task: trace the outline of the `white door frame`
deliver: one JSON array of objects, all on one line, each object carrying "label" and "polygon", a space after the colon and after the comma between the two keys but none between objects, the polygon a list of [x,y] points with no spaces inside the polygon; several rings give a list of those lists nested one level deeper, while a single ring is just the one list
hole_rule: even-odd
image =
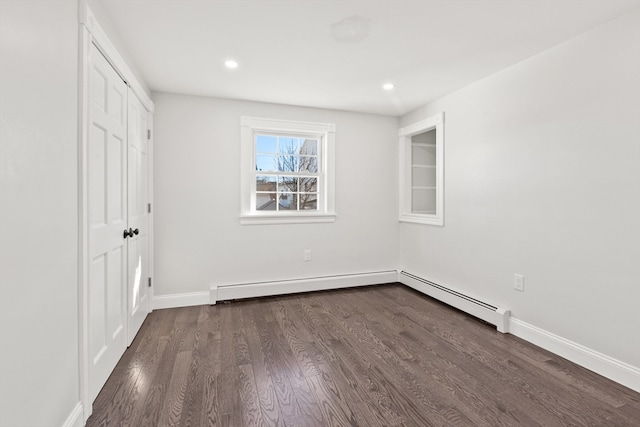
[{"label": "white door frame", "polygon": [[[79,269],[78,274],[78,331],[79,385],[84,424],[92,412],[92,402],[89,389],[89,362],[88,297],[89,282],[88,273],[89,254],[88,250],[89,222],[87,161],[86,156],[88,143],[89,97],[89,54],[92,43],[97,47],[150,113],[154,112],[154,104],[102,29],[86,2],[82,0],[79,3],[79,82],[78,93],[79,97],[78,150],[78,211],[79,219],[78,242]],[[153,278],[153,208],[149,220],[149,276]],[[153,207],[153,143],[150,147],[149,188],[150,194],[149,199]],[[149,125],[150,130],[153,123],[151,114]],[[153,299],[153,287],[149,296]]]}]

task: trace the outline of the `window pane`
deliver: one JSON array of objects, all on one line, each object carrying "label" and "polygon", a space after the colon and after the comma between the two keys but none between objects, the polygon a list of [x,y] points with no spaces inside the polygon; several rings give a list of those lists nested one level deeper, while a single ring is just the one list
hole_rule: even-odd
[{"label": "window pane", "polygon": [[278,156],[256,155],[256,171],[276,171],[278,164]]},{"label": "window pane", "polygon": [[300,150],[300,154],[303,155],[317,155],[318,153],[318,141],[314,139],[304,139],[301,146]]},{"label": "window pane", "polygon": [[300,187],[299,191],[302,192],[317,192],[318,190],[317,185],[318,179],[314,177],[315,178],[300,178]]},{"label": "window pane", "polygon": [[279,137],[279,154],[284,155],[296,155],[298,152],[298,138],[290,137]]},{"label": "window pane", "polygon": [[300,210],[316,210],[318,209],[317,205],[318,195],[316,192],[311,194],[299,194],[299,200]]},{"label": "window pane", "polygon": [[298,192],[298,177],[281,176],[278,181],[279,185],[279,192]]},{"label": "window pane", "polygon": [[277,153],[277,136],[257,135],[256,140],[256,153],[273,153],[273,154]]},{"label": "window pane", "polygon": [[275,192],[277,188],[276,187],[276,176],[265,176],[257,175],[256,178],[256,191],[261,192]]},{"label": "window pane", "polygon": [[297,205],[298,195],[295,193],[279,193],[279,210],[297,210]]},{"label": "window pane", "polygon": [[278,157],[278,170],[284,172],[293,172],[297,171],[298,161],[298,156],[294,155],[282,155]]},{"label": "window pane", "polygon": [[318,156],[300,156],[300,167],[299,172],[318,173]]},{"label": "window pane", "polygon": [[256,193],[256,210],[276,210],[276,192],[272,193]]}]

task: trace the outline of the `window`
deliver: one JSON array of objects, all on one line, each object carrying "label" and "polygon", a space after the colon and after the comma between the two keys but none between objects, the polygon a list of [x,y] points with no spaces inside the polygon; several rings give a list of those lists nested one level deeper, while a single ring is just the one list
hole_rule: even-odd
[{"label": "window", "polygon": [[264,132],[255,134],[255,163],[256,177],[255,210],[260,211],[266,210],[277,211],[297,211],[304,210],[317,211],[318,207],[319,153],[319,139],[312,137],[302,137],[294,135],[287,135],[269,134]]},{"label": "window", "polygon": [[335,221],[334,200],[333,149],[335,128],[334,124],[300,122],[249,117],[242,117],[241,122],[242,156],[241,180],[242,192],[242,201],[241,224],[250,224],[330,222]]},{"label": "window", "polygon": [[444,112],[435,116],[403,128],[399,129],[400,143],[400,221],[443,226],[443,211],[444,149],[443,124]]}]

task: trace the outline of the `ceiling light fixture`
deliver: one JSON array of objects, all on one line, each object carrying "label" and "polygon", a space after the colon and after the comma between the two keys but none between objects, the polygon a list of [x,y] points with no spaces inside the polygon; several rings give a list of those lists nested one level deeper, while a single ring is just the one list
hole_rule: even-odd
[{"label": "ceiling light fixture", "polygon": [[383,89],[389,91],[393,89],[394,89],[395,85],[392,83],[386,83],[383,85]]},{"label": "ceiling light fixture", "polygon": [[238,63],[236,61],[232,60],[226,60],[224,64],[227,68],[231,69],[235,69],[238,67]]}]

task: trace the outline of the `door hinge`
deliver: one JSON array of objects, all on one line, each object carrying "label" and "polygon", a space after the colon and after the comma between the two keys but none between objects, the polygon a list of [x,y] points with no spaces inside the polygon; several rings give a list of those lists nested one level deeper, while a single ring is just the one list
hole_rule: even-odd
[{"label": "door hinge", "polygon": [[152,280],[150,276],[148,279],[148,287],[151,287],[152,285]]},{"label": "door hinge", "polygon": [[150,140],[151,140],[151,131],[152,130],[148,129],[147,134],[147,139]]},{"label": "door hinge", "polygon": [[151,213],[151,203],[148,203],[148,213]]}]

